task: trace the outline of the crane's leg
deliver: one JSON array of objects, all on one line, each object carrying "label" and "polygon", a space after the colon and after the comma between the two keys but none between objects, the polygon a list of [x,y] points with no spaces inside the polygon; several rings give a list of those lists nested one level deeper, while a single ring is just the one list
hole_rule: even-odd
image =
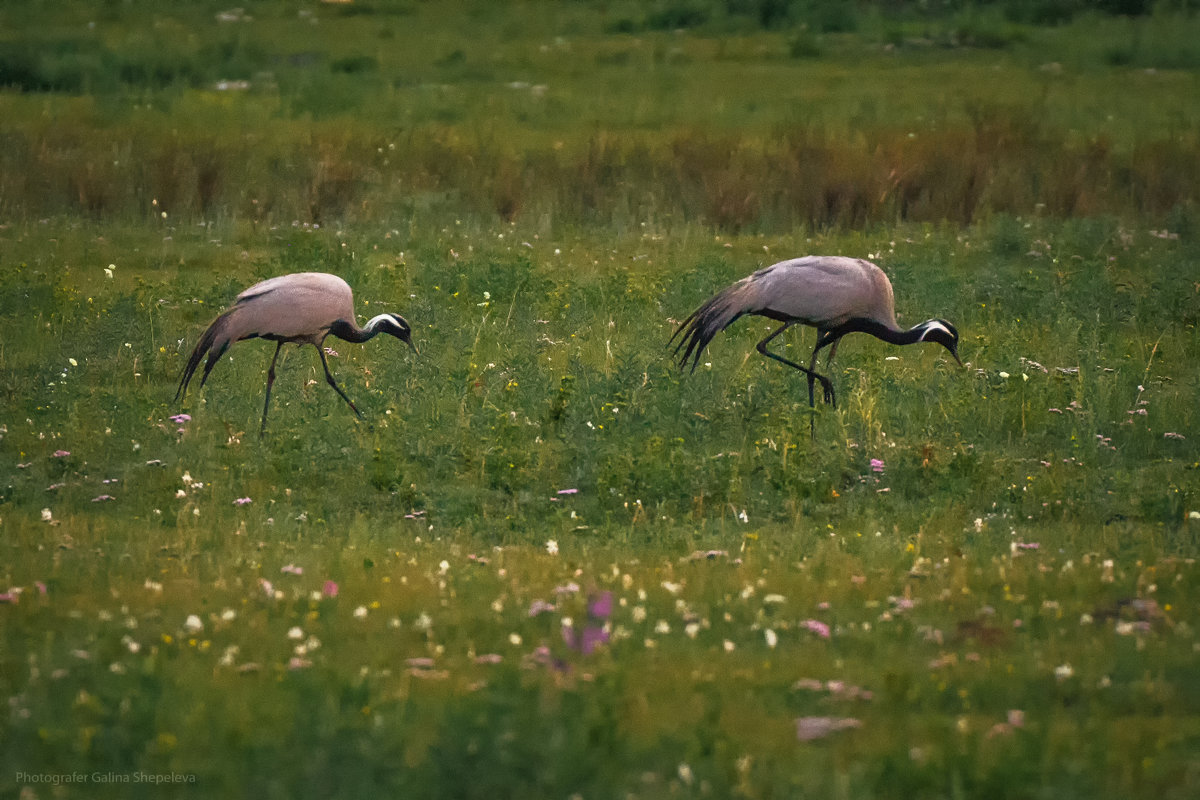
[{"label": "crane's leg", "polygon": [[[829,379],[825,376],[818,373],[812,368],[808,368],[787,359],[766,349],[766,345],[794,323],[789,322],[785,324],[758,343],[757,349],[760,353],[806,374],[810,381],[820,381],[823,389],[825,401],[835,405],[833,388]],[[815,399],[810,392],[810,406],[815,407]],[[811,366],[815,367],[815,363]]]},{"label": "crane's leg", "polygon": [[[817,343],[811,358],[807,377],[810,403],[810,407],[815,407],[814,394],[815,374],[818,358],[817,354],[823,345],[822,341],[827,334],[826,329],[817,327]],[[836,407],[831,385],[823,384],[824,401],[832,403]],[[835,340],[826,365],[828,365],[832,359],[837,344]]]},{"label": "crane's leg", "polygon": [[[815,370],[818,359],[819,351],[828,345],[830,349],[827,359],[827,366],[831,364],[842,334],[819,328],[817,341],[810,362],[810,369]],[[826,381],[823,386],[825,393],[825,401],[837,407],[831,382]],[[812,380],[810,376],[810,393],[812,388]]]},{"label": "crane's leg", "polygon": [[[766,349],[766,345],[794,323],[788,322],[759,342],[756,349],[762,354],[802,372],[808,376],[810,407],[816,408],[813,387],[814,381],[820,381],[822,386],[825,400],[836,406],[834,399],[834,391],[830,380],[813,369],[804,367]],[[810,417],[810,429],[815,439],[815,424]],[[815,361],[811,366],[815,367]]]},{"label": "crane's leg", "polygon": [[276,374],[275,369],[277,359],[284,342],[278,341],[276,350],[269,368],[267,377],[266,394],[260,431],[260,437],[265,434],[267,416],[270,397]]},{"label": "crane's leg", "polygon": [[[815,376],[819,377],[815,371],[818,359],[817,355],[817,351],[814,351],[810,363],[808,378],[810,406],[814,406],[814,390]],[[831,403],[836,409],[836,402],[831,382],[825,382],[823,385],[823,400],[827,403]]]},{"label": "crane's leg", "polygon": [[327,381],[348,404],[360,419],[362,415],[353,402],[343,391],[338,385],[332,375],[329,369],[324,351],[321,346],[316,346],[322,363]]}]

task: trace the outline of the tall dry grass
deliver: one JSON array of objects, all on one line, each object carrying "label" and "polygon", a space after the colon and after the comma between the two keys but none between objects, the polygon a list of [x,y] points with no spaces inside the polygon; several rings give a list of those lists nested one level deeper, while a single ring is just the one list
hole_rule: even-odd
[{"label": "tall dry grass", "polygon": [[632,215],[692,219],[730,231],[953,220],[965,225],[993,213],[1042,213],[1057,217],[1104,214],[1163,217],[1192,202],[1200,177],[1200,136],[1190,130],[1150,139],[1122,150],[1102,136],[1080,141],[1013,114],[991,109],[966,124],[913,132],[898,128],[877,128],[847,137],[804,126],[781,127],[772,135],[719,133],[684,128],[658,138],[597,130],[578,147],[519,148],[476,134],[431,127],[392,139],[368,128],[348,130],[336,124],[284,124],[266,148],[240,132],[166,130],[136,123],[107,128],[82,122],[7,130],[0,159],[0,212],[9,218],[72,214],[124,219],[162,212],[186,219],[241,218],[265,223],[378,221],[431,205],[455,213],[514,221],[528,214],[546,215],[565,224],[611,223]]}]

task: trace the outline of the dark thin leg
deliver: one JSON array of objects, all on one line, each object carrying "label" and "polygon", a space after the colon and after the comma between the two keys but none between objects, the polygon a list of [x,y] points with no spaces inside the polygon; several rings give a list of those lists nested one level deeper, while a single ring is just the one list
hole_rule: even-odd
[{"label": "dark thin leg", "polygon": [[329,369],[323,347],[317,346],[317,348],[325,373],[327,381],[348,404],[358,417],[362,417],[361,413],[350,399],[336,383]]},{"label": "dark thin leg", "polygon": [[[810,368],[815,370],[820,350],[827,346],[831,347],[826,363],[828,368],[832,361],[842,334],[834,333],[824,329],[818,329],[818,337],[810,363]],[[831,382],[827,381],[824,384],[826,402],[830,402],[836,408],[836,403]],[[812,386],[812,380],[810,376],[810,393]]]},{"label": "dark thin leg", "polygon": [[265,434],[267,415],[272,388],[276,375],[275,370],[276,362],[282,346],[283,342],[281,341],[277,343],[277,347],[268,371],[266,390],[262,420],[260,431],[260,437]]},{"label": "dark thin leg", "polygon": [[782,333],[794,323],[788,322],[758,343],[757,349],[761,354],[785,364],[806,374],[810,383],[810,407],[815,407],[815,399],[813,391],[813,381],[820,381],[822,386],[825,400],[836,407],[835,397],[833,387],[829,379],[815,371],[815,359],[816,351],[814,351],[814,361],[811,368],[807,368],[767,350],[766,345],[777,336]]},{"label": "dark thin leg", "polygon": [[[824,400],[832,404],[836,407],[833,388],[829,379],[815,371],[816,361],[816,351],[814,351],[811,368],[807,368],[767,350],[766,345],[794,323],[788,322],[759,342],[757,346],[758,351],[764,355],[796,369],[806,374],[808,382],[810,407],[815,409],[814,382],[818,380],[822,383]],[[815,441],[815,419],[810,415],[810,433]],[[818,351],[820,340],[818,337]]]},{"label": "dark thin leg", "polygon": [[[809,371],[807,377],[808,389],[809,393],[810,407],[815,407],[814,390],[815,380],[814,375],[817,364],[817,352],[820,348],[821,339],[825,334],[825,329],[817,328],[817,344],[810,360]],[[827,393],[824,399],[828,402],[830,398]]]}]

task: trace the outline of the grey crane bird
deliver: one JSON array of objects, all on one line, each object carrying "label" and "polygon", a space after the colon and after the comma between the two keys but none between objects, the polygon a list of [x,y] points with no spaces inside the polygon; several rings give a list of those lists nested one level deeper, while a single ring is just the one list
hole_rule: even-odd
[{"label": "grey crane bird", "polygon": [[[836,406],[834,388],[829,378],[816,371],[818,353],[828,345],[830,362],[840,339],[850,332],[864,332],[890,343],[902,345],[925,341],[940,343],[962,365],[957,350],[959,337],[954,325],[943,319],[931,319],[904,331],[895,320],[893,291],[889,279],[879,267],[866,260],[837,256],[809,256],[775,263],[749,275],[713,296],[679,325],[669,343],[679,339],[674,351],[682,370],[691,358],[693,373],[704,349],[715,335],[745,314],[760,315],[784,324],[757,343],[759,353],[807,374],[810,406],[815,408],[814,383],[820,381],[825,401]],[[797,322],[817,329],[817,339],[808,368],[767,350],[767,344]]]},{"label": "grey crane bird", "polygon": [[239,294],[233,306],[211,323],[192,352],[181,376],[176,401],[184,396],[195,371],[207,354],[207,359],[200,383],[202,387],[212,370],[232,343],[246,339],[261,338],[277,342],[277,347],[269,368],[260,434],[265,432],[270,396],[275,377],[275,366],[283,343],[312,344],[317,350],[327,381],[358,416],[363,416],[356,406],[338,385],[330,372],[323,348],[324,339],[330,335],[352,342],[365,342],[380,333],[390,334],[405,342],[416,353],[409,324],[401,315],[388,313],[372,317],[362,329],[357,325],[351,287],[341,278],[331,274],[307,272],[283,275],[257,283]]}]

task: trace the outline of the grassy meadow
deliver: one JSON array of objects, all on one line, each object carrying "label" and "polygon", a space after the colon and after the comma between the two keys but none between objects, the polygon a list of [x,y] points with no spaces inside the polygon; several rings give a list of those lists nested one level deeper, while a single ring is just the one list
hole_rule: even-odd
[{"label": "grassy meadow", "polygon": [[[555,2],[158,4],[51,1],[0,6],[0,698],[0,797],[306,797],[1193,798],[1200,790],[1200,207],[1200,19],[1191,3],[1103,3],[1109,14],[1071,3]],[[712,293],[760,266],[811,252],[869,257],[892,277],[901,324],[942,316],[959,327],[962,369],[938,346],[893,347],[861,334],[845,339],[830,369],[840,404],[809,410],[804,379],[753,351],[774,322],[747,316],[716,337],[694,373],[679,372],[666,345],[677,324]],[[258,436],[270,342],[234,345],[202,389],[174,402],[180,370],[205,326],[248,284],[306,269],[337,273],[353,285],[361,319],[398,312],[412,323],[419,355],[387,336],[359,345],[328,339],[330,369],[365,415],[359,421],[326,384],[313,348],[283,350],[266,437]],[[775,341],[802,362],[814,340],[811,329]]]}]

